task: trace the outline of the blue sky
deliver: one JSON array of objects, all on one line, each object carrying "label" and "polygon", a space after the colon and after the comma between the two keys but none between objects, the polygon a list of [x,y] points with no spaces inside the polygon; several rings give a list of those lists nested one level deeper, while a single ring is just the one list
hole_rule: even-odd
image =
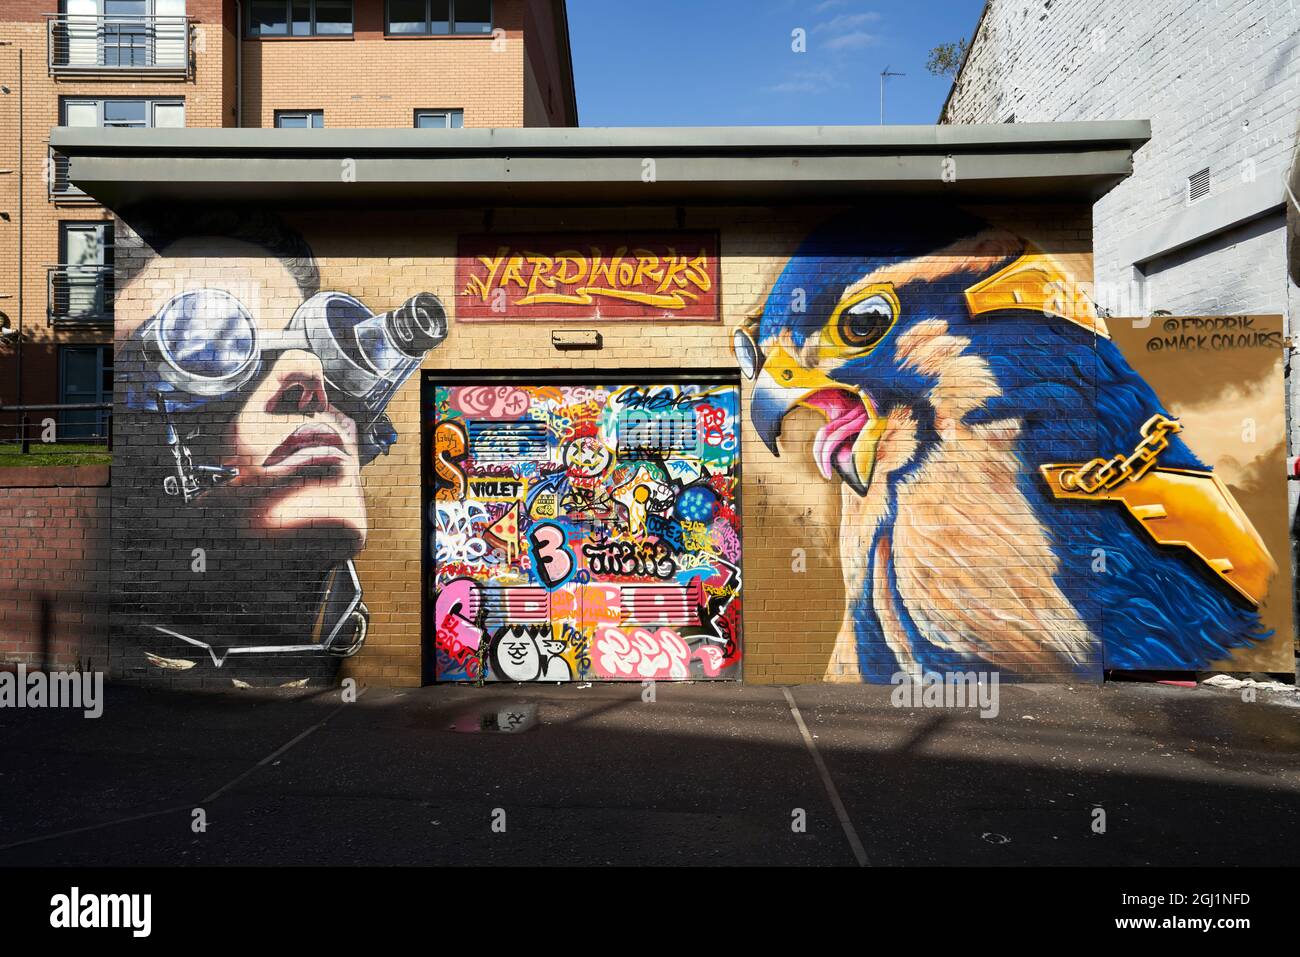
[{"label": "blue sky", "polygon": [[[879,120],[880,71],[886,67],[908,75],[886,81],[886,122],[934,124],[951,80],[932,76],[924,68],[929,50],[937,44],[971,36],[984,0],[655,0],[568,0],[580,126],[825,124],[876,124]],[[806,53],[792,51],[792,30],[805,30]]]}]

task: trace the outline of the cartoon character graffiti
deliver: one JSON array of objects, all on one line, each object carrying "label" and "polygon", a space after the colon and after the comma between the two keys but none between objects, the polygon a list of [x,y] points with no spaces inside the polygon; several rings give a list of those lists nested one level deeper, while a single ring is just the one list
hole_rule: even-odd
[{"label": "cartoon character graffiti", "polygon": [[[149,668],[196,677],[209,672],[247,682],[328,675],[364,642],[369,621],[353,560],[366,542],[367,522],[360,470],[397,441],[385,409],[394,394],[449,332],[445,312],[436,296],[420,292],[389,312],[376,313],[349,294],[320,290],[316,264],[302,239],[265,215],[245,219],[204,214],[190,222],[187,236],[167,234],[124,287],[172,287],[147,318],[130,329],[118,353],[120,421],[127,425],[122,483],[131,507],[122,511],[123,546],[148,568],[175,568],[178,557],[200,556],[190,574],[127,575],[119,608]],[[206,260],[228,255],[256,264],[268,277],[260,286],[206,267]],[[301,297],[285,303],[281,290],[296,287]]]},{"label": "cartoon character graffiti", "polygon": [[[1153,389],[1135,373],[1060,263],[1011,234],[952,211],[913,211],[876,229],[856,212],[832,221],[807,238],[775,282],[759,317],[734,335],[739,364],[754,384],[750,421],[773,454],[790,413],[808,408],[825,419],[810,446],[821,476],[842,483],[841,558],[847,596],[843,621],[827,671],[828,680],[888,680],[893,673],[994,667],[1022,674],[1096,673],[1103,667],[1194,669],[1266,637],[1255,608],[1277,566],[1225,485],[1190,451]],[[1105,575],[1093,569],[1100,551],[1108,561]]]},{"label": "cartoon character graffiti", "polygon": [[604,480],[613,463],[613,453],[601,438],[592,422],[585,422],[574,428],[561,453],[566,472],[568,494],[561,503],[571,513],[581,513],[594,518],[607,518],[613,513],[614,501]]}]

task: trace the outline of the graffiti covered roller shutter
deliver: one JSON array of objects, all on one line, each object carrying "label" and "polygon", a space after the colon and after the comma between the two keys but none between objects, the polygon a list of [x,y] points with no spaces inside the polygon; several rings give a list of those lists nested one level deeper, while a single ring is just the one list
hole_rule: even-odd
[{"label": "graffiti covered roller shutter", "polygon": [[734,384],[701,380],[673,384],[431,385],[428,506],[434,674],[439,681],[673,680],[739,678],[741,659],[741,549],[738,507],[738,390]]}]

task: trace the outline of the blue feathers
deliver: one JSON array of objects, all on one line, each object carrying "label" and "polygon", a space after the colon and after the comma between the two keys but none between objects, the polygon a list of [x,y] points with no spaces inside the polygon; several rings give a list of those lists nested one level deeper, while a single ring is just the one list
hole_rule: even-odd
[{"label": "blue feathers", "polygon": [[[1076,606],[1091,611],[1104,651],[1105,668],[1123,670],[1200,670],[1230,655],[1233,649],[1267,638],[1257,615],[1186,548],[1156,544],[1119,503],[1080,503],[1053,500],[1039,481],[1033,500],[1037,513],[1054,534],[1054,547],[1063,560],[1058,582]],[[1075,463],[1129,451],[1138,440],[1140,426],[1155,413],[1169,414],[1151,388],[1132,370],[1112,342],[1102,339],[1091,348],[1095,355],[1096,446],[1090,454],[1036,460]],[[1174,435],[1160,459],[1160,467],[1207,469],[1180,437]],[[1051,448],[1056,430],[1040,423],[1038,439]],[[1039,453],[1034,438],[1027,433],[1022,448]],[[1060,444],[1070,446],[1073,435]]]},{"label": "blue feathers", "polygon": [[[847,289],[885,268],[900,303],[896,325],[877,347],[864,354],[850,353],[827,372],[832,380],[868,395],[880,416],[905,408],[914,422],[917,446],[908,462],[872,482],[886,482],[887,506],[875,533],[861,594],[851,596],[849,613],[857,639],[858,668],[864,680],[885,681],[911,661],[926,671],[972,670],[988,664],[928,642],[900,592],[893,561],[878,563],[876,546],[893,536],[902,482],[926,480],[920,471],[945,439],[937,432],[933,392],[944,369],[899,358],[899,340],[922,323],[943,322],[948,334],[968,342],[964,352],[979,356],[995,383],[994,394],[964,416],[966,427],[1011,422],[1020,426],[1014,454],[1020,466],[1014,482],[1058,562],[1054,582],[1093,637],[1093,651],[1073,666],[1079,675],[1098,677],[1100,670],[1200,670],[1267,636],[1255,611],[1188,549],[1157,544],[1119,502],[1055,499],[1039,469],[1044,464],[1075,464],[1134,450],[1142,425],[1156,413],[1168,415],[1155,392],[1129,365],[1114,343],[1066,320],[1025,308],[971,314],[964,291],[1018,257],[990,254],[938,276],[933,268],[908,273],[907,263],[981,231],[979,221],[945,211],[929,217],[914,210],[904,222],[919,223],[867,237],[862,216],[854,212],[815,232],[793,257],[767,298],[758,333],[759,345],[768,349],[787,330],[797,349],[820,334]],[[1172,435],[1159,467],[1206,470],[1181,438]],[[872,589],[888,593],[890,647]]]}]

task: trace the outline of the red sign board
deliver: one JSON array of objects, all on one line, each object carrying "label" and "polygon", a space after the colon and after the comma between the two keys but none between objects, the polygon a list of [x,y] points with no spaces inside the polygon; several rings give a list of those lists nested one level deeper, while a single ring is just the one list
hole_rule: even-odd
[{"label": "red sign board", "polygon": [[458,321],[583,320],[719,320],[719,267],[717,234],[709,232],[497,235],[491,233],[460,236],[456,276]]}]

